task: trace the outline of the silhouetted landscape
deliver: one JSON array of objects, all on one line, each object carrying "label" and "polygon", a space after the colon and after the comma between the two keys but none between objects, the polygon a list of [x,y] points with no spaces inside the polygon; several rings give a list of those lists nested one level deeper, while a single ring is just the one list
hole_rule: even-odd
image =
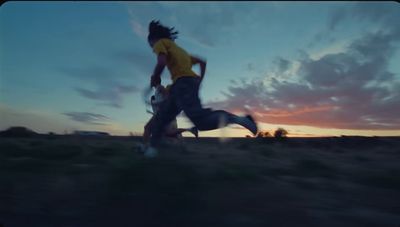
[{"label": "silhouetted landscape", "polygon": [[398,226],[400,222],[400,164],[400,139],[396,137],[342,137],[320,138],[235,138],[221,144],[217,138],[185,138],[179,141],[169,141],[161,151],[159,156],[153,159],[146,159],[138,151],[141,137],[82,136],[28,133],[29,137],[18,134],[0,138],[0,221],[5,227],[14,226],[268,226]]}]

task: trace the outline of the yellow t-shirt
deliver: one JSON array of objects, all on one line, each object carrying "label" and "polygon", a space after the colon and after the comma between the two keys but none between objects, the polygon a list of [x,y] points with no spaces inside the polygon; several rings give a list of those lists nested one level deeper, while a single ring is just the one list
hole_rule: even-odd
[{"label": "yellow t-shirt", "polygon": [[153,45],[153,50],[156,55],[162,54],[160,53],[165,54],[167,58],[167,67],[170,72],[173,83],[180,77],[191,76],[195,77],[199,75],[192,71],[192,67],[193,63],[189,54],[185,50],[181,48],[177,45],[173,41],[169,39],[164,38],[159,40]]}]

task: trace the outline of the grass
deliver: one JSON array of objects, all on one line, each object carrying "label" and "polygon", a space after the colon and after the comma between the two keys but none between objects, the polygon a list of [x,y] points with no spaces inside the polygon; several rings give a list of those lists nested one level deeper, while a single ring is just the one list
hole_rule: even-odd
[{"label": "grass", "polygon": [[[306,140],[279,142],[250,140],[235,140],[221,145],[213,140],[191,140],[187,143],[170,145],[156,159],[147,159],[133,150],[136,141],[119,139],[62,139],[55,137],[51,139],[0,139],[0,182],[6,182],[0,185],[0,212],[6,211],[10,214],[4,223],[8,226],[15,222],[15,226],[25,226],[17,222],[19,217],[24,216],[32,219],[33,225],[46,226],[46,218],[52,218],[60,222],[71,219],[70,226],[84,225],[81,220],[99,221],[91,224],[98,226],[116,225],[121,226],[163,226],[232,226],[238,223],[226,221],[227,217],[238,216],[246,217],[241,226],[264,226],[265,220],[273,218],[282,222],[271,222],[271,226],[291,226],[286,220],[289,215],[293,222],[303,223],[313,217],[306,216],[322,206],[329,210],[333,205],[328,201],[335,200],[335,206],[348,207],[349,195],[357,201],[367,201],[356,205],[365,209],[376,210],[383,213],[396,205],[389,203],[392,199],[382,201],[374,197],[377,193],[385,194],[389,189],[394,202],[400,199],[400,175],[394,142],[353,150],[345,142],[343,147],[334,140],[323,140],[310,143]],[[34,207],[23,204],[35,204],[47,211],[37,218]],[[329,213],[321,221],[321,226],[334,220]],[[377,152],[377,148],[392,151],[387,153]],[[21,204],[16,209],[8,204]],[[364,196],[357,193],[361,190]],[[40,218],[42,222],[36,223]]]},{"label": "grass", "polygon": [[373,187],[383,188],[396,190],[400,191],[400,171],[396,170],[398,171],[388,171],[381,173],[376,173],[366,174],[359,176],[355,178],[355,182],[366,186]]},{"label": "grass", "polygon": [[150,188],[154,190],[162,189],[165,190],[174,190],[175,187],[180,188],[193,188],[194,185],[198,177],[196,172],[191,166],[187,165],[174,161],[154,160],[149,161],[139,162],[125,170],[123,170],[123,173],[128,174],[130,178],[134,181],[138,180],[145,183],[145,188]]},{"label": "grass", "polygon": [[371,161],[371,158],[368,157],[364,155],[355,155],[354,158],[356,161],[362,162],[366,162]]},{"label": "grass", "polygon": [[29,155],[31,153],[30,149],[25,146],[22,144],[16,141],[2,141],[4,142],[0,143],[0,156],[7,158],[10,157],[21,157]]},{"label": "grass", "polygon": [[111,156],[119,154],[123,151],[125,150],[125,148],[122,144],[118,143],[110,143],[98,148],[95,151],[94,149],[95,155],[106,156]]},{"label": "grass", "polygon": [[260,179],[259,171],[254,169],[255,168],[249,168],[249,166],[245,166],[236,164],[228,163],[224,163],[216,169],[214,173],[210,177],[211,180],[218,181],[252,181]]},{"label": "grass", "polygon": [[6,158],[10,158],[27,157],[43,159],[56,160],[63,160],[72,158],[80,155],[83,150],[81,145],[65,143],[66,142],[58,142],[28,141],[24,141],[20,142],[14,141],[5,141],[0,144],[0,155]]},{"label": "grass", "polygon": [[251,142],[249,141],[241,141],[236,147],[237,149],[246,150],[247,150],[251,149]]},{"label": "grass", "polygon": [[82,154],[83,150],[82,146],[71,144],[50,144],[52,145],[44,146],[31,150],[31,154],[30,154],[32,157],[45,159],[52,160],[62,160],[64,161],[78,156]]},{"label": "grass", "polygon": [[264,167],[260,172],[262,175],[267,176],[275,177],[288,176],[294,176],[295,174],[293,169],[289,168],[276,168],[278,167],[273,168],[269,167]]},{"label": "grass", "polygon": [[9,172],[8,173],[12,172],[13,173],[29,173],[34,174],[38,173],[45,172],[52,170],[54,171],[55,164],[51,162],[42,159],[38,159],[29,157],[24,157],[26,158],[21,158],[10,160],[0,160],[0,170],[4,172],[5,173]]},{"label": "grass", "polygon": [[309,159],[304,159],[297,161],[294,166],[294,173],[299,176],[306,177],[329,177],[331,178],[335,176],[335,169],[321,160]]},{"label": "grass", "polygon": [[266,147],[268,148],[264,147],[260,149],[259,150],[260,154],[263,156],[268,157],[272,157],[276,155],[276,153],[273,149]]}]

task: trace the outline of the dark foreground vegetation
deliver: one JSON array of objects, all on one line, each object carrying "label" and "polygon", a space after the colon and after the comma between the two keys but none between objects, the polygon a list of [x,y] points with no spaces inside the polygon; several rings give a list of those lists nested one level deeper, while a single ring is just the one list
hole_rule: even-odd
[{"label": "dark foreground vegetation", "polygon": [[15,138],[11,137],[0,137],[0,223],[6,227],[19,226],[56,226],[60,227],[83,226],[172,226],[204,227],[263,226],[389,226],[398,227],[400,223],[400,139],[375,137],[301,138],[257,138],[235,139],[221,144],[217,139],[208,138],[193,139],[187,138],[179,142],[170,141],[155,159],[146,159],[136,151],[141,139],[137,137],[90,137],[43,135]]}]

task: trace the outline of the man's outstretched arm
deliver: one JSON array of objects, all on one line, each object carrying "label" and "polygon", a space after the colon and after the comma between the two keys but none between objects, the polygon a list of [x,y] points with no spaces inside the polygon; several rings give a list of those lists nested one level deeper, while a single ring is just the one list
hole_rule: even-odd
[{"label": "man's outstretched arm", "polygon": [[151,77],[151,86],[154,87],[160,84],[161,82],[161,75],[166,65],[167,60],[166,59],[166,55],[164,54],[159,54],[157,57],[157,63],[154,69],[153,73]]}]

